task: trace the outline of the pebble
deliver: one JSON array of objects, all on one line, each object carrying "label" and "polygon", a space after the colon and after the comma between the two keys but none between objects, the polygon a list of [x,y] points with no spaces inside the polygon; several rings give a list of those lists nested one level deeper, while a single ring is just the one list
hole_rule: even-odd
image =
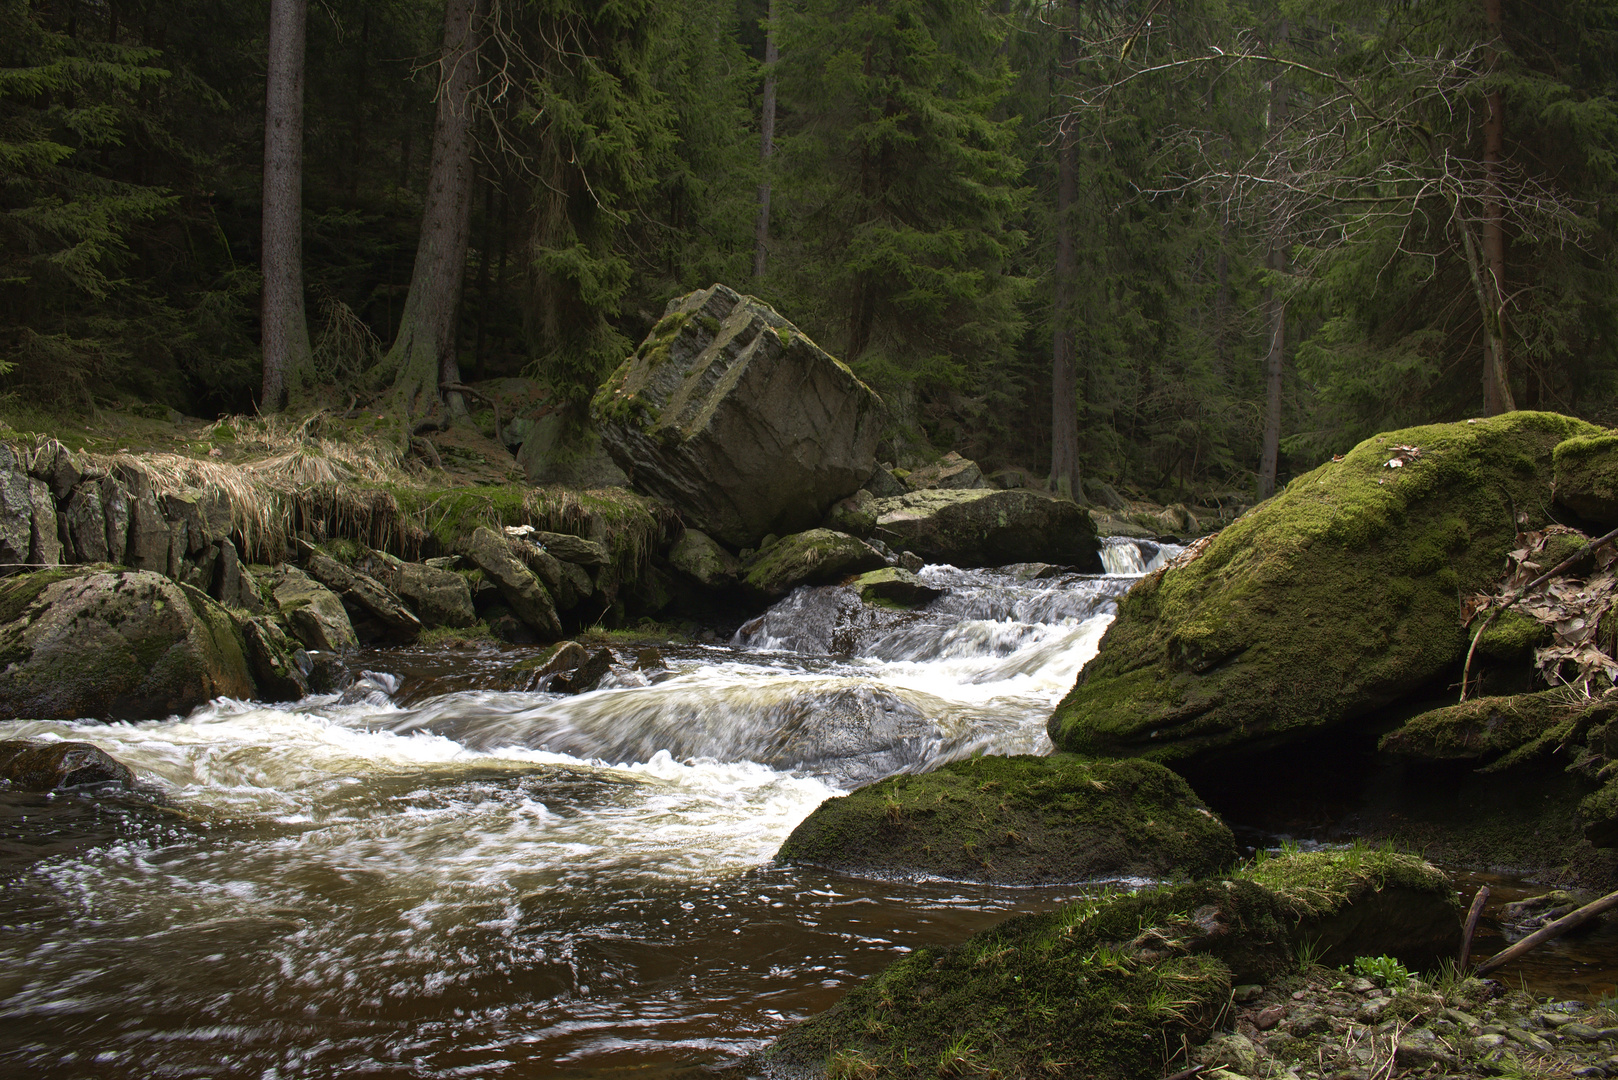
[{"label": "pebble", "polygon": [[1263,993],[1263,986],[1256,984],[1241,984],[1232,988],[1232,995],[1235,1002],[1244,1004],[1254,1001]]},{"label": "pebble", "polygon": [[1285,1012],[1285,1007],[1279,1004],[1268,1007],[1257,1014],[1253,1020],[1254,1027],[1261,1031],[1267,1031],[1272,1029],[1279,1023]]}]

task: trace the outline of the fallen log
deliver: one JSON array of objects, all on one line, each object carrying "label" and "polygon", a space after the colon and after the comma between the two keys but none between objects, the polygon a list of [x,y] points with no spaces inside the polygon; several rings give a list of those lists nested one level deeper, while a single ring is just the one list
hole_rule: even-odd
[{"label": "fallen log", "polygon": [[1513,945],[1479,964],[1472,974],[1480,977],[1523,955],[1539,945],[1559,937],[1618,905],[1618,892],[1613,892],[1576,910],[1549,924]]}]

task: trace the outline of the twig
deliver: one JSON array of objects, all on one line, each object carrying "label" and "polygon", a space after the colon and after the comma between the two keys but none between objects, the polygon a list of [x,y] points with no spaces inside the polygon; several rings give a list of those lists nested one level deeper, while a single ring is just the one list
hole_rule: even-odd
[{"label": "twig", "polygon": [[1196,1065],[1189,1068],[1173,1074],[1164,1077],[1163,1080],[1190,1080],[1206,1070],[1206,1066],[1202,1065]]},{"label": "twig", "polygon": [[1467,964],[1476,927],[1482,911],[1490,895],[1490,891],[1488,885],[1482,885],[1478,891],[1472,904],[1465,922],[1457,967],[1458,972],[1464,970]]},{"label": "twig", "polygon": [[1544,942],[1552,940],[1585,923],[1606,911],[1618,906],[1618,892],[1613,892],[1547,925],[1503,951],[1480,963],[1473,974],[1481,976],[1526,953]]},{"label": "twig", "polygon": [[1565,572],[1601,547],[1618,539],[1618,528],[1593,541],[1523,587],[1492,611],[1474,635],[1466,656],[1461,683],[1460,702],[1466,701],[1470,667],[1480,638],[1497,615],[1511,608],[1528,594],[1542,585]]}]

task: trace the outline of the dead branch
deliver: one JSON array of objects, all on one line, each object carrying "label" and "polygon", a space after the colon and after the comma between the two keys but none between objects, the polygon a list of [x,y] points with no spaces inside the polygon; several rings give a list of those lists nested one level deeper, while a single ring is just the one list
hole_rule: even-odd
[{"label": "dead branch", "polygon": [[1496,969],[1530,951],[1539,945],[1559,937],[1593,919],[1606,911],[1618,906],[1618,892],[1613,892],[1549,924],[1503,951],[1480,963],[1473,973],[1478,977]]}]

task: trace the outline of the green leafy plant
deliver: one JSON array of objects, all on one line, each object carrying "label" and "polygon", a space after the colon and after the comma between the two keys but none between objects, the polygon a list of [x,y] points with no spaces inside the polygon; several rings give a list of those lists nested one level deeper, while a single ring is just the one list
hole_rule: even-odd
[{"label": "green leafy plant", "polygon": [[1376,957],[1358,956],[1353,963],[1354,974],[1371,980],[1392,991],[1404,990],[1409,984],[1410,974],[1403,964],[1394,958],[1384,955]]}]

